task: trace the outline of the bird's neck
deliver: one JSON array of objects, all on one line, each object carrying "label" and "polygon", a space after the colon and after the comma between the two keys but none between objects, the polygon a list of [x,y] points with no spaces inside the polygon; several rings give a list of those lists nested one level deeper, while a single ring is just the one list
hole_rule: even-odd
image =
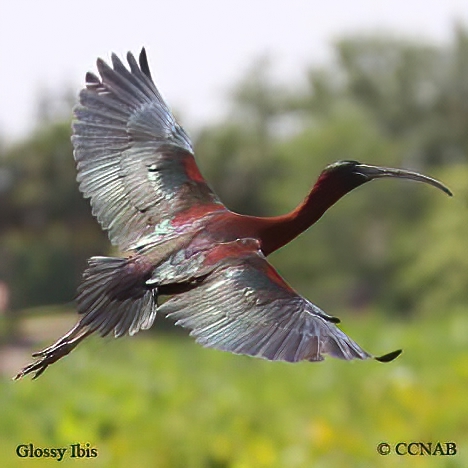
[{"label": "bird's neck", "polygon": [[308,195],[300,205],[288,214],[276,217],[266,218],[257,218],[258,222],[258,236],[260,240],[264,254],[268,255],[288,243],[319,220],[328,209],[347,193],[358,185],[354,184],[342,183],[345,181],[329,180],[325,176],[321,176]]}]

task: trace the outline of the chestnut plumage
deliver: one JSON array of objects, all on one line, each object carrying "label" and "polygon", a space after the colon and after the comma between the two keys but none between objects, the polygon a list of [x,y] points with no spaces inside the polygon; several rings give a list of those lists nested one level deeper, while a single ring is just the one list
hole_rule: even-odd
[{"label": "chestnut plumage", "polygon": [[[90,334],[124,336],[151,327],[158,312],[175,319],[177,324],[189,329],[198,342],[207,347],[274,360],[292,361],[320,361],[327,355],[348,360],[374,358],[337,327],[338,319],[328,315],[291,288],[268,262],[266,256],[292,240],[318,220],[328,208],[353,189],[371,180],[383,177],[406,178],[428,183],[450,194],[449,190],[438,181],[411,171],[371,166],[353,161],[340,161],[325,168],[305,200],[288,215],[264,218],[240,215],[227,209],[208,185],[197,167],[190,138],[176,121],[152,80],[144,48],[137,62],[131,53],[127,54],[128,68],[113,54],[111,67],[99,58],[97,62],[98,75],[86,74],[86,86],[80,93],[74,115],[72,140],[80,190],[90,200],[92,212],[115,246],[129,254],[124,258],[92,257],[79,287],[76,300],[80,321],[53,345],[34,355],[37,359],[18,373],[16,379],[32,372],[37,377],[51,364],[66,355]],[[385,362],[398,357],[399,350],[374,359]],[[162,305],[158,305],[158,295],[172,296]]]}]

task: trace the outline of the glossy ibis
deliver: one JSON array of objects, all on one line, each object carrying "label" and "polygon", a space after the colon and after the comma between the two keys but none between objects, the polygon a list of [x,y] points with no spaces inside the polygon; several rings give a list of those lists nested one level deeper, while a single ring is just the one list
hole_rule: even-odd
[{"label": "glossy ibis", "polygon": [[[101,77],[89,72],[74,115],[72,140],[80,190],[90,201],[93,213],[115,246],[128,253],[125,257],[91,257],[75,300],[81,320],[53,345],[33,355],[38,358],[18,374],[17,379],[31,372],[37,378],[50,365],[66,355],[87,337],[95,332],[104,337],[111,333],[118,337],[151,327],[158,312],[175,319],[177,324],[189,329],[201,345],[235,353],[283,361],[321,361],[325,354],[347,360],[373,358],[337,327],[338,319],[327,314],[292,289],[266,260],[267,256],[293,239],[317,221],[325,211],[347,193],[366,182],[383,177],[406,178],[430,184],[451,195],[450,190],[434,179],[407,170],[376,167],[352,161],[340,161],[325,168],[305,200],[289,214],[265,218],[241,215],[228,210],[210,188],[197,167],[191,142],[183,128],[177,123],[152,80],[145,51],[141,50],[138,63],[130,52],[127,57],[129,69],[113,54],[111,67],[99,58],[96,65]],[[375,359],[389,362],[401,352],[396,351]],[[159,295],[171,296],[164,304],[158,305]]]}]

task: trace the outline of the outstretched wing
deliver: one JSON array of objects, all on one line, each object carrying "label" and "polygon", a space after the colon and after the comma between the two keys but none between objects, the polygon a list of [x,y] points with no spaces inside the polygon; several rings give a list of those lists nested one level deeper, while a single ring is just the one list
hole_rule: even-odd
[{"label": "outstretched wing", "polygon": [[[314,361],[323,360],[324,354],[343,359],[365,359],[372,357],[335,325],[339,320],[326,314],[317,307],[290,288],[263,256],[260,252],[250,250],[235,258],[231,258],[219,266],[197,287],[173,297],[161,306],[157,311],[177,320],[177,324],[190,329],[197,342],[205,346],[240,354],[245,354],[275,360],[294,362],[303,360]],[[398,352],[377,359],[390,360],[397,356]]]},{"label": "outstretched wing", "polygon": [[148,66],[145,50],[143,48],[138,63],[130,52],[127,56],[130,70],[126,68],[116,55],[112,55],[112,68],[99,58],[96,64],[101,78],[91,73],[86,74],[86,88],[80,92],[80,104],[74,109],[73,136],[74,153],[78,171],[77,179],[84,196],[90,198],[93,212],[104,229],[108,230],[110,241],[122,249],[128,249],[144,235],[152,234],[157,224],[195,205],[206,205],[206,212],[223,206],[201,175],[195,161],[190,140],[184,130],[177,123],[152,81]]}]

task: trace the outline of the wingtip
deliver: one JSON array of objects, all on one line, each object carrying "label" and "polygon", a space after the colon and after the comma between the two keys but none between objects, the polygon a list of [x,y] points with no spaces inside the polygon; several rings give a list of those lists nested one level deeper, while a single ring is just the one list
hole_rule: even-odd
[{"label": "wingtip", "polygon": [[91,72],[87,72],[85,80],[86,84],[86,89],[89,90],[93,91],[97,91],[98,89],[101,85],[101,81],[95,74]]},{"label": "wingtip", "polygon": [[394,351],[384,355],[378,357],[374,357],[374,359],[380,362],[390,362],[397,358],[402,352],[402,350],[400,349],[395,351]]},{"label": "wingtip", "polygon": [[149,67],[146,51],[145,47],[142,47],[139,57],[139,61],[140,67],[143,73],[150,79],[152,79]]},{"label": "wingtip", "polygon": [[103,59],[99,57],[96,61],[96,65],[100,75],[103,76],[104,73],[105,75],[106,70],[112,70],[107,63]]},{"label": "wingtip", "polygon": [[116,69],[120,64],[121,66],[121,62],[118,56],[115,52],[112,52],[111,55],[111,61],[114,69]]}]

